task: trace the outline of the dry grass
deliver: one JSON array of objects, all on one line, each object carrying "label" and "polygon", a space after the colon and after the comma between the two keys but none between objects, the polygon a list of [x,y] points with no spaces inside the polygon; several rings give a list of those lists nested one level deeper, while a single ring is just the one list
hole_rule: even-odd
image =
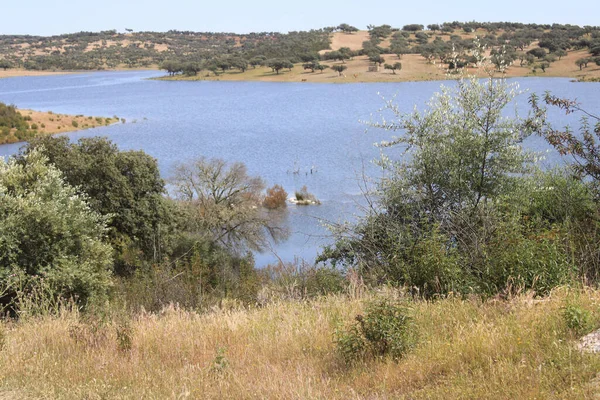
[{"label": "dry grass", "polygon": [[[27,122],[31,125],[29,127],[37,125],[37,135],[49,135],[99,127],[113,124],[119,122],[119,118],[115,117],[106,118],[104,117],[95,117],[79,115],[75,116],[64,114],[57,114],[50,112],[46,112],[30,110],[17,110],[24,116],[29,116],[33,119]],[[13,143],[20,141],[12,133],[11,135],[0,139],[0,144]]]},{"label": "dry grass", "polygon": [[55,75],[59,75],[69,73],[64,71],[35,71],[20,69],[10,69],[6,70],[0,69],[0,79],[5,78],[13,77],[28,76],[36,76]]},{"label": "dry grass", "polygon": [[476,398],[499,399],[572,399],[589,398],[598,392],[593,378],[600,369],[599,356],[581,354],[574,349],[574,338],[565,325],[561,309],[568,303],[594,312],[593,319],[597,325],[600,291],[560,289],[544,300],[523,296],[507,302],[451,299],[434,302],[416,302],[412,304],[415,326],[419,339],[413,351],[398,363],[387,360],[372,360],[353,367],[346,366],[338,359],[332,339],[335,330],[361,311],[365,300],[340,296],[323,298],[308,302],[281,302],[250,310],[216,310],[205,315],[170,308],[157,315],[141,314],[128,321],[118,318],[105,323],[84,321],[76,312],[64,312],[58,317],[39,317],[3,325],[3,349],[0,356],[0,398],[61,399],[134,399],[145,398],[168,399],[200,398],[347,399],[376,399],[399,398],[421,399]]}]

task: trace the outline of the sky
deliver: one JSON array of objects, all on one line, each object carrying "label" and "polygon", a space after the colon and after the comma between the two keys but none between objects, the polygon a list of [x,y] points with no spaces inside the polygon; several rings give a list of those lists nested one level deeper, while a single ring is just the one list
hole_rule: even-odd
[{"label": "sky", "polygon": [[365,30],[368,24],[376,25],[387,24],[397,27],[413,23],[427,24],[451,21],[504,21],[530,23],[555,23],[600,26],[600,0],[581,0],[574,2],[551,0],[504,0],[500,1],[470,0],[429,0],[425,2],[417,0],[374,1],[342,0],[297,0],[292,2],[283,0],[214,0],[210,1],[194,0],[103,0],[99,1],[81,0],[0,0],[0,34],[12,34],[51,35],[84,31],[116,30],[121,32],[128,28],[137,31],[166,31],[172,29],[179,30],[246,33],[269,31],[283,32],[314,29],[346,23]]}]

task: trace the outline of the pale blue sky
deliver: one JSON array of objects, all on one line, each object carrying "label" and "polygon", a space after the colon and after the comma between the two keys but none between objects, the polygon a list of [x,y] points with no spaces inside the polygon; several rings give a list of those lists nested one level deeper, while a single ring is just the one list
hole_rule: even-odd
[{"label": "pale blue sky", "polygon": [[103,0],[99,1],[79,0],[1,0],[0,11],[2,18],[0,34],[24,34],[47,35],[84,31],[93,31],[130,28],[136,30],[166,31],[170,29],[245,33],[250,32],[304,30],[336,25],[345,22],[364,30],[368,24],[389,24],[396,28],[411,23],[427,24],[448,21],[507,21],[545,23],[566,23],[582,25],[600,25],[600,0],[561,1],[555,0],[476,0],[427,0],[364,1],[352,0],[303,0],[289,1],[281,0],[211,1],[173,0]]}]

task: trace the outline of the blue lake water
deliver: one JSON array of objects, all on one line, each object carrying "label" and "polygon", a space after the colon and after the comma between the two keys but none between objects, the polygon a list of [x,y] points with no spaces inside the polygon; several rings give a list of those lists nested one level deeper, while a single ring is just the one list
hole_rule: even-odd
[{"label": "blue lake water", "polygon": [[[359,121],[379,120],[378,111],[384,104],[382,97],[393,97],[402,110],[409,112],[416,106],[422,109],[433,93],[439,90],[441,82],[416,82],[369,84],[331,84],[240,82],[165,82],[146,79],[162,75],[158,71],[100,72],[72,75],[0,79],[0,101],[24,108],[58,113],[103,116],[117,116],[127,119],[126,123],[68,134],[73,139],[91,136],[107,136],[123,149],[140,149],[157,158],[163,177],[168,178],[175,164],[203,156],[245,162],[250,174],[261,176],[269,186],[280,183],[290,194],[304,185],[322,201],[322,205],[306,207],[288,206],[287,221],[292,232],[290,240],[273,247],[278,256],[289,261],[297,257],[313,261],[320,245],[328,242],[328,231],[322,227],[323,221],[341,222],[361,213],[362,196],[360,184],[362,175],[377,176],[379,170],[370,163],[379,153],[372,143],[391,138],[391,133],[378,129],[369,129]],[[516,107],[522,115],[526,115],[528,94],[549,91],[558,96],[576,99],[588,110],[600,110],[600,83],[572,83],[568,79],[552,78],[521,78],[515,80],[526,93],[517,98]],[[541,138],[529,138],[526,146],[539,151],[549,150]],[[264,265],[277,259],[272,252],[256,255],[257,265]],[[566,120],[555,112],[551,119],[558,125],[577,125],[577,119]],[[0,156],[16,153],[22,144],[0,146]],[[559,161],[558,155],[550,151],[545,162],[550,165]]]}]

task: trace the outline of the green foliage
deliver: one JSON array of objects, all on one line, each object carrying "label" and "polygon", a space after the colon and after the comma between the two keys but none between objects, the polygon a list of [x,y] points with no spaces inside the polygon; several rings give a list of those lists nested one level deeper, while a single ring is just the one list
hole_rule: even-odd
[{"label": "green foliage", "polygon": [[320,267],[302,262],[295,262],[293,263],[279,263],[275,265],[270,265],[260,270],[259,273],[262,279],[263,286],[270,292],[280,298],[303,299],[343,292],[348,286],[346,278],[343,272],[335,268],[326,266]]},{"label": "green foliage", "polygon": [[136,311],[142,309],[150,311],[158,311],[170,304],[177,304],[184,309],[204,309],[220,303],[225,298],[238,301],[244,304],[256,304],[261,278],[254,268],[252,256],[248,255],[241,257],[232,254],[216,244],[189,234],[182,234],[176,243],[173,255],[174,261],[148,266],[137,270],[132,276],[118,279],[117,296],[122,299],[129,309]]},{"label": "green foliage", "polygon": [[529,120],[503,117],[502,110],[518,93],[503,80],[462,79],[454,90],[445,88],[430,101],[428,111],[402,115],[391,102],[387,107],[398,119],[370,125],[398,133],[392,140],[380,143],[381,148],[400,148],[404,158],[393,160],[384,155],[378,164],[388,173],[379,186],[377,205],[355,226],[343,225],[332,228],[338,239],[334,246],[326,247],[318,260],[331,262],[335,265],[355,268],[369,281],[376,283],[388,282],[409,287],[414,293],[427,297],[450,292],[511,293],[532,289],[541,294],[572,280],[577,272],[575,266],[584,261],[587,273],[595,270],[593,258],[586,258],[582,239],[597,241],[597,230],[589,221],[595,217],[594,204],[589,191],[584,185],[558,173],[540,174],[532,179],[534,155],[522,150],[520,143],[531,132]]},{"label": "green foliage", "polygon": [[341,76],[343,71],[344,71],[348,68],[346,67],[348,66],[344,65],[337,64],[330,67],[335,71],[338,72],[339,76]]},{"label": "green foliage", "polygon": [[589,332],[592,328],[591,314],[588,310],[584,309],[579,306],[572,304],[570,304],[563,308],[563,318],[567,327],[574,335],[579,336],[583,335]]},{"label": "green foliage", "polygon": [[76,190],[65,182],[59,170],[48,164],[48,160],[41,152],[34,150],[21,158],[22,164],[13,159],[7,163],[0,160],[0,253],[0,279],[7,292],[3,303],[14,300],[17,292],[27,293],[35,289],[37,281],[41,280],[50,298],[73,298],[82,305],[103,298],[111,284],[110,268],[112,260],[110,246],[104,243],[106,219],[90,208],[85,197],[77,194]]},{"label": "green foliage", "polygon": [[354,323],[342,330],[336,331],[335,340],[338,352],[347,363],[351,363],[375,357],[384,357],[388,356],[395,360],[401,359],[411,347],[414,340],[411,324],[410,309],[404,304],[395,300],[383,298],[368,303],[365,308],[364,315],[357,315]]},{"label": "green foliage", "polygon": [[396,70],[401,70],[402,68],[402,64],[399,62],[397,62],[392,65],[393,64],[385,64],[384,67],[386,69],[392,70],[393,74],[397,73],[396,72]]},{"label": "green foliage", "polygon": [[137,267],[137,262],[129,262],[126,256],[128,252],[140,252],[143,259],[158,261],[169,252],[167,242],[172,224],[172,213],[170,205],[162,195],[164,191],[164,183],[160,176],[156,160],[141,151],[119,151],[117,147],[105,138],[85,138],[76,143],[70,143],[67,137],[43,137],[30,142],[19,159],[20,164],[27,165],[27,155],[36,149],[61,171],[66,182],[87,197],[91,208],[102,215],[109,217],[109,237],[117,256],[115,268],[118,273],[128,273]]}]

